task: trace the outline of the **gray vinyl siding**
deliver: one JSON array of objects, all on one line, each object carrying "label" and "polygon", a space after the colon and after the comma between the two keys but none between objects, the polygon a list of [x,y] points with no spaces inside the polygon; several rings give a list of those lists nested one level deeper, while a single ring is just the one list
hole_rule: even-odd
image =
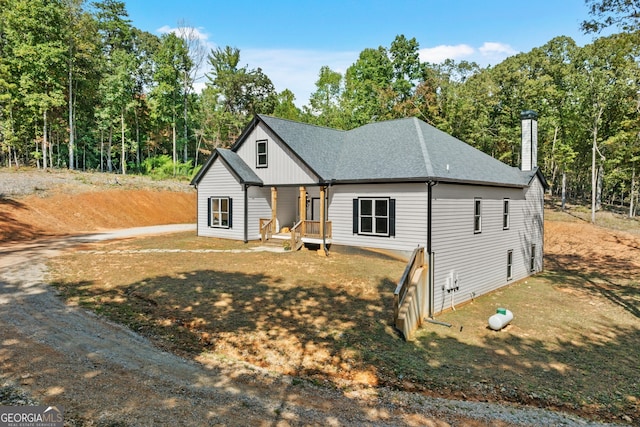
[{"label": "gray vinyl siding", "polygon": [[[270,219],[272,214],[271,197],[271,187],[250,187],[248,197],[249,212],[248,225],[248,235],[249,240],[255,240],[260,238],[259,222],[261,218]],[[299,187],[277,187],[277,219],[278,231],[284,227],[290,227],[295,224],[298,214],[298,209]],[[307,188],[308,193],[311,189]]]},{"label": "gray vinyl siding", "polygon": [[[241,146],[237,149],[237,153],[254,171],[260,178],[266,186],[273,185],[300,184],[312,184],[318,181],[312,171],[301,162],[297,158],[286,146],[281,143],[279,138],[264,128],[260,123],[247,137]],[[267,140],[267,154],[268,162],[266,168],[256,168],[256,142],[260,140]]]},{"label": "gray vinyl siding", "polygon": [[[244,203],[244,195],[243,186],[235,180],[233,176],[227,169],[222,162],[217,160],[213,163],[208,172],[198,184],[197,193],[198,212],[197,217],[197,232],[198,236],[216,237],[222,238],[242,240],[244,237],[244,225],[243,221]],[[232,228],[214,228],[209,226],[208,199],[211,197],[228,197],[232,199]]]},{"label": "gray vinyl siding", "polygon": [[[542,214],[541,193],[542,187],[537,178],[530,189],[514,189],[495,187],[452,185],[441,183],[434,187],[432,249],[435,254],[434,269],[434,307],[436,312],[451,308],[451,298],[455,305],[531,275],[529,267],[531,244],[535,244],[541,260],[542,248]],[[481,198],[482,231],[474,234],[474,198]],[[443,288],[450,273],[457,275],[459,290],[448,294]],[[510,222],[508,230],[503,229],[503,203],[505,198],[509,199]],[[513,254],[511,279],[507,279],[507,254],[512,249]],[[538,218],[533,220],[531,213]]]},{"label": "gray vinyl siding", "polygon": [[248,240],[258,240],[261,238],[259,226],[260,220],[262,218],[271,218],[271,207],[270,203],[271,193],[269,187],[249,187],[248,192]]},{"label": "gray vinyl siding", "polygon": [[[419,245],[426,246],[427,236],[427,185],[422,183],[408,184],[377,184],[343,185],[334,186],[329,188],[329,205],[328,220],[332,222],[333,231],[332,242],[341,245],[386,249],[407,252]],[[370,197],[391,198],[396,200],[396,234],[392,237],[385,237],[358,235],[353,233],[353,200],[360,197]]]},{"label": "gray vinyl siding", "polygon": [[277,190],[278,194],[277,205],[277,215],[279,230],[286,226],[290,228],[296,223],[298,207],[299,187],[278,187]]}]

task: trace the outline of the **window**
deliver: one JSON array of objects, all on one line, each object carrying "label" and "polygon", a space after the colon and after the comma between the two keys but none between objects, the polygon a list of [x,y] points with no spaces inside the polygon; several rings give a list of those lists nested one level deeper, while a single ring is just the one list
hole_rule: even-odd
[{"label": "window", "polygon": [[503,229],[505,230],[509,229],[510,225],[509,203],[509,199],[504,199],[503,202]]},{"label": "window", "polygon": [[360,198],[353,200],[353,213],[354,223],[353,230],[354,234],[380,236],[395,236],[395,199],[385,198]]},{"label": "window", "polygon": [[482,223],[481,218],[481,199],[474,199],[474,233],[481,233],[481,227]]},{"label": "window", "polygon": [[530,264],[530,270],[531,272],[535,272],[536,270],[536,245],[534,244],[531,245]]},{"label": "window", "polygon": [[209,200],[209,227],[220,228],[231,228],[232,224],[232,199],[227,197],[211,197]]},{"label": "window", "polygon": [[267,140],[260,140],[256,142],[256,168],[264,168],[268,167],[267,143]]},{"label": "window", "polygon": [[507,280],[511,280],[512,278],[513,257],[513,250],[509,250],[507,254]]}]

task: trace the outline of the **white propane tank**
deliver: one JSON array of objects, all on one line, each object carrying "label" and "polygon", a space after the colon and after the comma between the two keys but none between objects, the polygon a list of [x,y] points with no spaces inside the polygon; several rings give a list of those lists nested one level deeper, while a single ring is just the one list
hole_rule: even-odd
[{"label": "white propane tank", "polygon": [[502,308],[498,308],[495,314],[490,317],[488,321],[489,323],[489,327],[493,330],[497,331],[503,328],[510,323],[513,318],[513,314],[510,310]]}]

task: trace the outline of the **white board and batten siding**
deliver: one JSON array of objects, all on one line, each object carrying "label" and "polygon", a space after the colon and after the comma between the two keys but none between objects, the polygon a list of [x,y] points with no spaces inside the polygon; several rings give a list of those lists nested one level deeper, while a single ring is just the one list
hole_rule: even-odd
[{"label": "white board and batten siding", "polygon": [[[250,166],[263,182],[265,186],[294,184],[303,185],[309,185],[317,183],[318,179],[311,170],[298,160],[297,156],[282,143],[279,138],[267,129],[266,130],[261,122],[245,139],[236,152],[243,160],[246,164]],[[267,167],[257,167],[257,141],[264,141],[267,140]]]},{"label": "white board and batten siding", "polygon": [[[427,185],[423,183],[408,183],[403,184],[374,184],[338,185],[329,188],[329,203],[328,220],[332,222],[333,233],[332,242],[339,245],[362,247],[377,248],[410,253],[417,245],[425,246],[427,241],[427,221],[428,199]],[[396,208],[395,236],[383,237],[353,234],[353,200],[362,197],[389,198],[396,200],[395,204]]]},{"label": "white board and batten siding", "polygon": [[[451,298],[455,304],[463,302],[524,278],[530,275],[531,248],[534,244],[536,248],[536,269],[541,269],[542,247],[542,187],[537,179],[529,189],[516,189],[493,187],[454,185],[441,183],[433,188],[433,215],[432,250],[435,254],[434,265],[434,308],[436,313],[451,307]],[[481,231],[477,234],[474,230],[475,199],[481,200]],[[509,228],[503,229],[503,204],[505,199],[509,199]],[[448,293],[444,288],[451,277],[457,279],[458,291]],[[512,251],[511,278],[507,277],[508,251]]]},{"label": "white board and batten siding", "polygon": [[[221,161],[218,158],[211,166],[207,173],[198,184],[197,209],[197,232],[198,236],[215,237],[240,240],[244,239],[244,224],[243,220],[244,204],[244,191],[243,187],[235,178]],[[217,228],[209,226],[209,197],[227,197],[232,199],[231,228]]]}]

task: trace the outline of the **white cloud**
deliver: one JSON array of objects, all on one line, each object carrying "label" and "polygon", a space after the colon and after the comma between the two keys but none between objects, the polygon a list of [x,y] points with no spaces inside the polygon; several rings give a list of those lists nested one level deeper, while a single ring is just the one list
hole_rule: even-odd
[{"label": "white cloud", "polygon": [[494,56],[498,55],[505,56],[510,56],[519,53],[510,46],[510,45],[502,43],[492,42],[485,42],[479,49],[480,53],[484,56]]},{"label": "white cloud", "polygon": [[[209,42],[209,34],[203,31],[204,30],[201,26],[200,28],[191,27],[187,25],[184,28],[189,30],[190,34],[195,36],[202,42],[207,45],[215,46],[213,43]],[[160,34],[164,34],[173,33],[179,36],[181,36],[180,28],[176,27],[172,27],[165,25],[155,31]]]},{"label": "white cloud", "polygon": [[356,61],[359,53],[346,51],[340,52],[305,50],[273,49],[269,50],[253,49],[240,49],[240,60],[242,65],[247,65],[251,69],[261,68],[264,73],[271,79],[278,93],[289,88],[295,95],[296,99],[295,103],[299,106],[308,104],[309,97],[315,90],[315,83],[318,79],[321,66],[328,66],[331,70],[339,72],[344,75],[346,69]]},{"label": "white cloud", "polygon": [[457,45],[441,45],[431,48],[420,49],[419,54],[420,60],[424,62],[437,63],[443,62],[444,60],[449,59],[456,60],[468,57],[475,53],[475,49],[467,44],[461,44]]}]

